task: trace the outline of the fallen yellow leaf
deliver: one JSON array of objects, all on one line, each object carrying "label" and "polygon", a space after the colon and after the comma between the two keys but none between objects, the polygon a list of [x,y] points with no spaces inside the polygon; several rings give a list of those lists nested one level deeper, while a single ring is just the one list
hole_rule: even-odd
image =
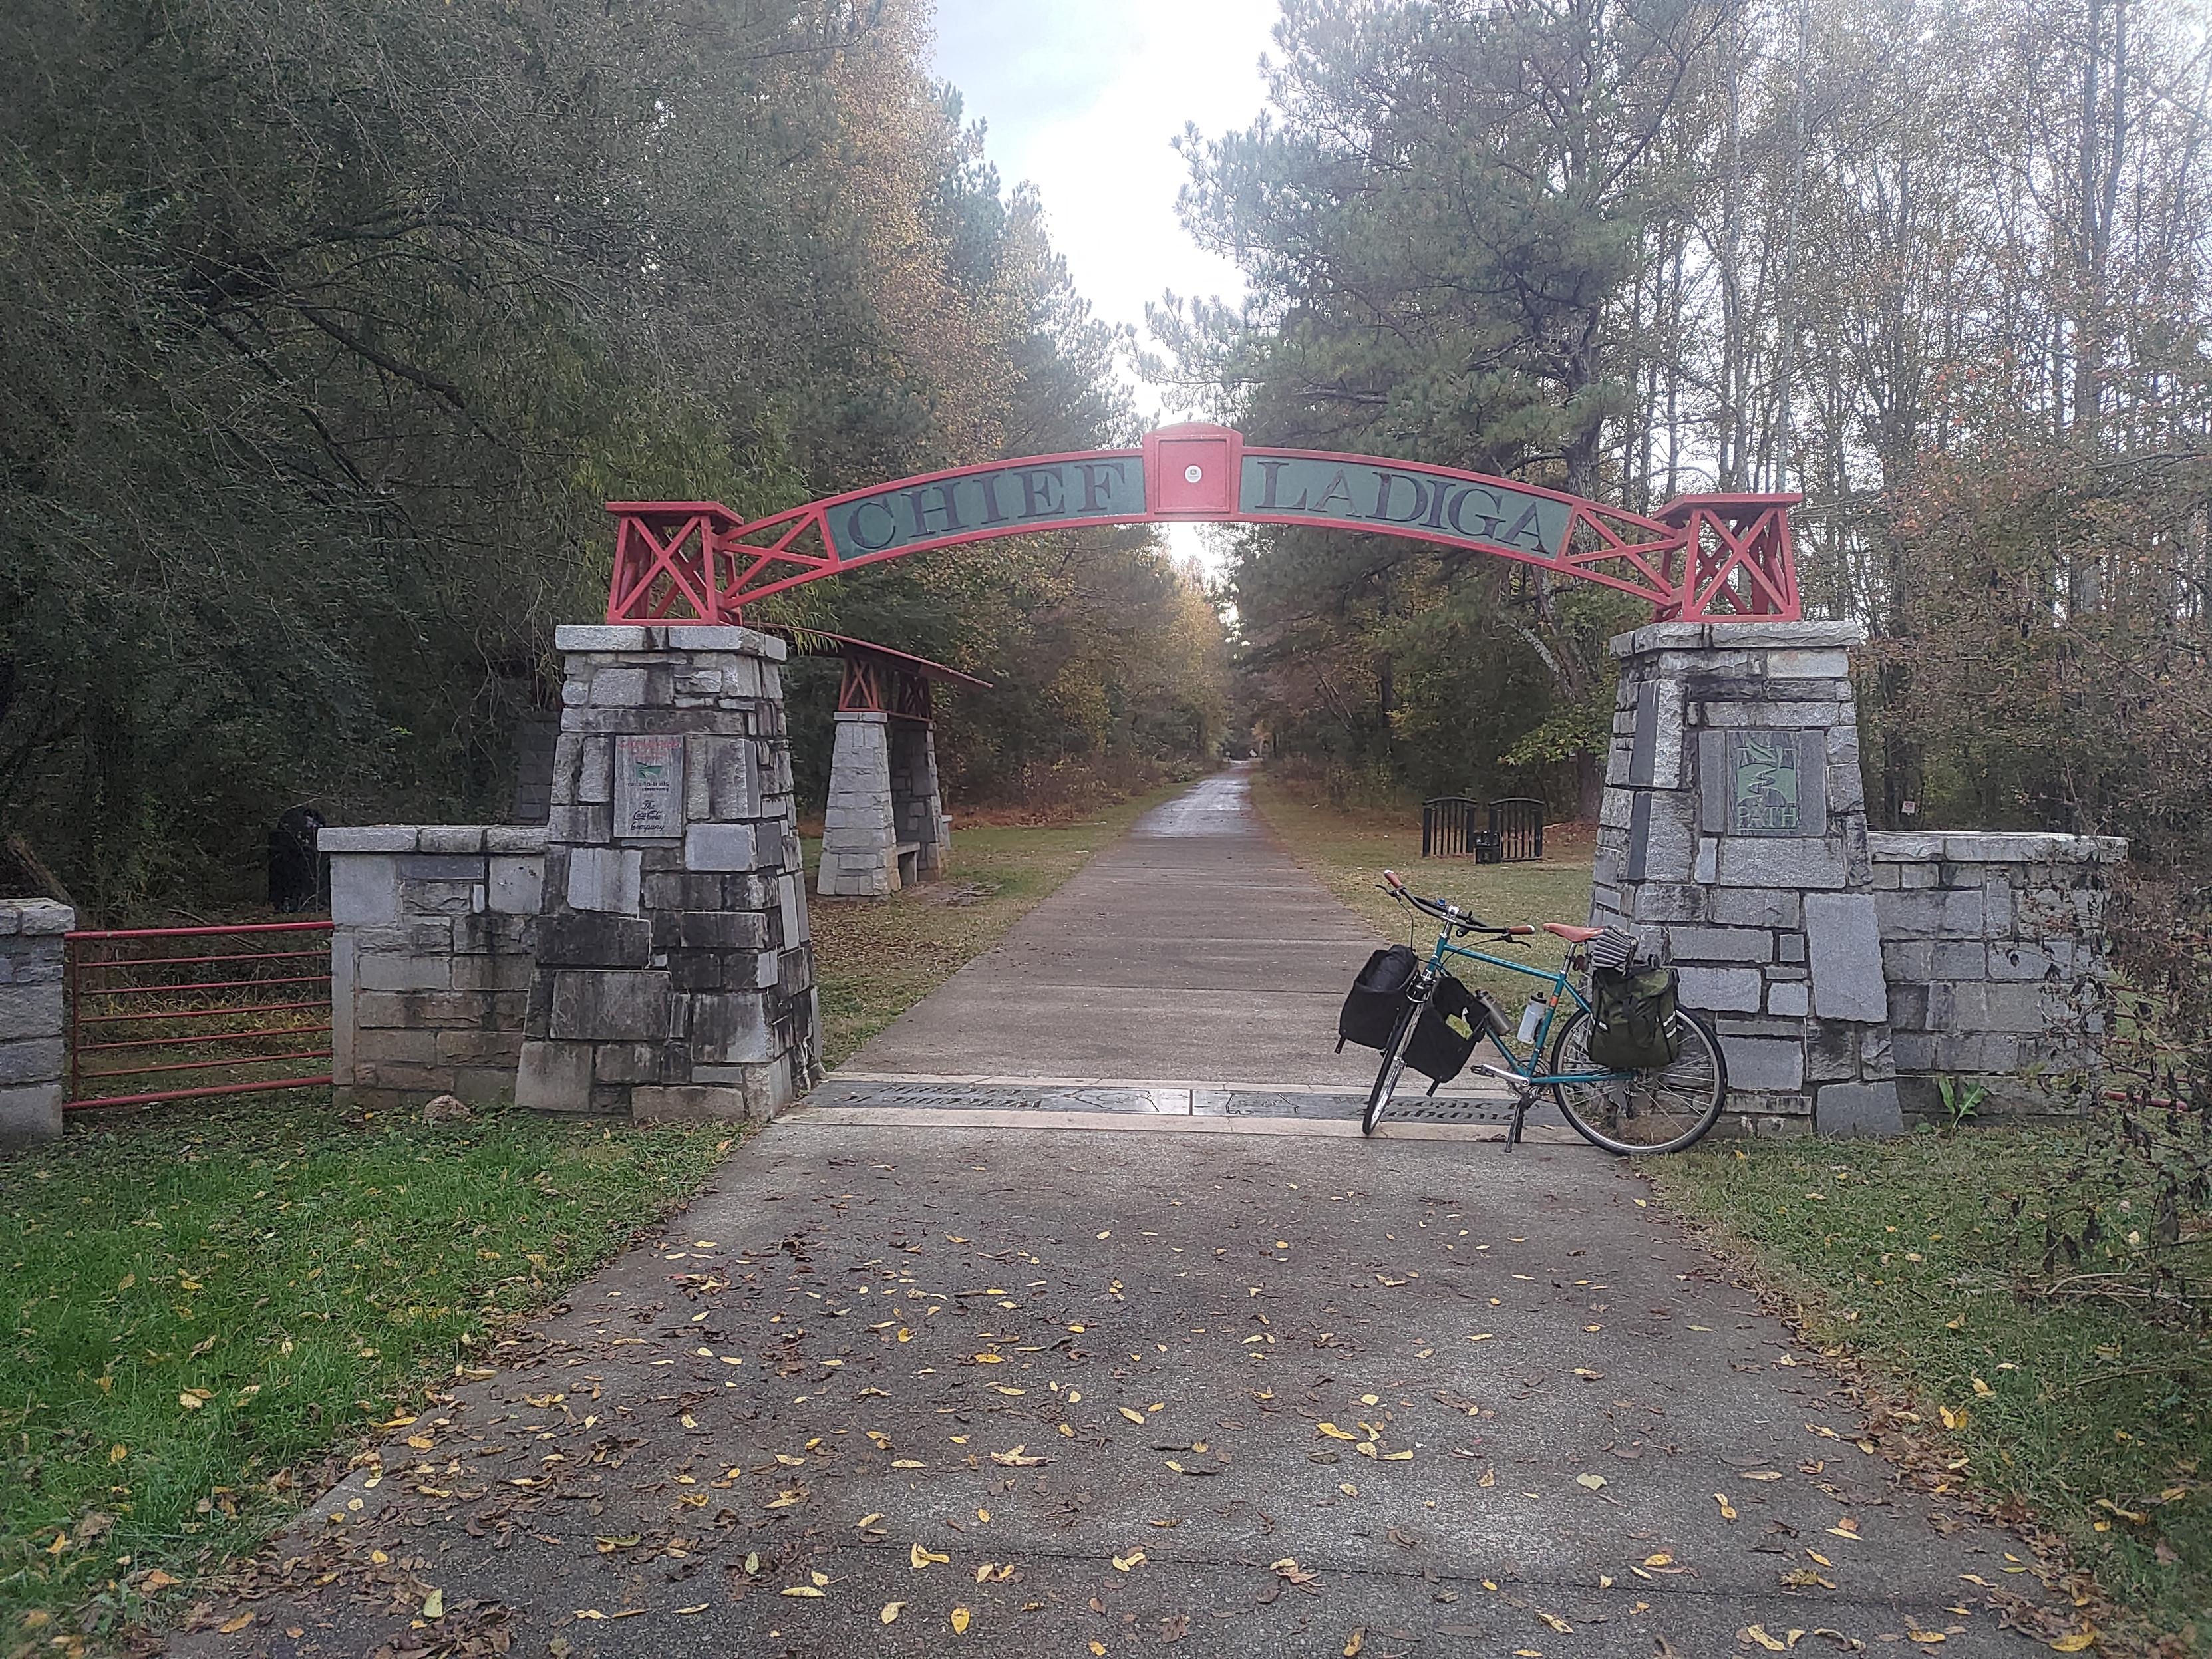
[{"label": "fallen yellow leaf", "polygon": [[237,1633],[246,1629],[253,1622],[255,1614],[250,1612],[237,1616],[218,1626],[219,1633],[228,1634]]},{"label": "fallen yellow leaf", "polygon": [[1734,1521],[1738,1518],[1738,1513],[1730,1503],[1725,1494],[1717,1493],[1713,1495],[1719,1508],[1722,1517],[1726,1520]]},{"label": "fallen yellow leaf", "polygon": [[444,1607],[441,1590],[434,1589],[426,1595],[422,1608],[422,1615],[427,1620],[434,1621],[443,1617]]},{"label": "fallen yellow leaf", "polygon": [[1331,1421],[1318,1421],[1316,1425],[1317,1431],[1327,1437],[1343,1442],[1356,1442],[1359,1437],[1340,1428]]},{"label": "fallen yellow leaf", "polygon": [[951,1610],[949,1621],[955,1634],[964,1634],[969,1625],[972,1616],[970,1610],[964,1606],[957,1606]]},{"label": "fallen yellow leaf", "polygon": [[1583,1474],[1577,1477],[1577,1484],[1592,1492],[1597,1492],[1607,1485],[1604,1477],[1593,1474]]},{"label": "fallen yellow leaf", "polygon": [[1121,1415],[1132,1423],[1141,1425],[1146,1420],[1143,1413],[1133,1408],[1124,1406],[1117,1408]]},{"label": "fallen yellow leaf", "polygon": [[913,1570],[921,1571],[933,1563],[949,1563],[951,1557],[947,1554],[939,1553],[929,1551],[916,1541],[910,1547],[910,1560]]},{"label": "fallen yellow leaf", "polygon": [[1132,1550],[1127,1556],[1116,1556],[1112,1559],[1112,1565],[1117,1571],[1127,1573],[1146,1559],[1143,1549]]},{"label": "fallen yellow leaf", "polygon": [[2079,1632],[2053,1640],[2048,1644],[2053,1650],[2069,1653],[2084,1651],[2094,1644],[2098,1632],[2093,1627]]},{"label": "fallen yellow leaf", "polygon": [[887,1626],[894,1622],[908,1603],[902,1601],[895,1601],[886,1604],[881,1610],[879,1616],[880,1622]]},{"label": "fallen yellow leaf", "polygon": [[784,1597],[819,1599],[823,1597],[823,1590],[817,1586],[808,1584],[785,1588],[780,1593]]},{"label": "fallen yellow leaf", "polygon": [[1767,1650],[1775,1651],[1785,1651],[1788,1644],[1769,1634],[1760,1625],[1753,1625],[1738,1632],[1738,1641],[1749,1641]]}]

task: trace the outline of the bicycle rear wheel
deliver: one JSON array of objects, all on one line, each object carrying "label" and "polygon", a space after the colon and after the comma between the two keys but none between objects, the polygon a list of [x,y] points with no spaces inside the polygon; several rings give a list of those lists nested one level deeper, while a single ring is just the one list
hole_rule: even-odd
[{"label": "bicycle rear wheel", "polygon": [[[1692,1145],[1709,1130],[1722,1111],[1727,1095],[1726,1064],[1717,1035],[1701,1017],[1679,1008],[1674,1018],[1682,1040],[1680,1056],[1667,1067],[1617,1074],[1607,1079],[1551,1085],[1556,1101],[1572,1127],[1594,1144],[1614,1153],[1637,1155],[1675,1152]],[[1556,1076],[1604,1070],[1589,1059],[1588,1046],[1592,1021],[1587,1011],[1577,1009],[1563,1025],[1554,1043],[1551,1069]]]},{"label": "bicycle rear wheel", "polygon": [[1405,1052],[1425,1003],[1425,999],[1410,1002],[1396,1024],[1389,1044],[1383,1048],[1381,1066],[1369,1095],[1363,1116],[1363,1134],[1371,1136],[1376,1131],[1406,1069]]}]

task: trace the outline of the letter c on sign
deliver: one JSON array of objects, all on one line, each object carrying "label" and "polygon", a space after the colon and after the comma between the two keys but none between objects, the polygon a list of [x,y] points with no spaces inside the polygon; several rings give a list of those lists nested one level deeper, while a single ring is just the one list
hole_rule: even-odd
[{"label": "letter c on sign", "polygon": [[[887,507],[877,501],[867,501],[856,505],[847,515],[844,536],[865,551],[871,553],[885,550],[897,541],[899,535],[897,520]],[[883,516],[886,524],[886,535],[880,539],[871,539],[861,527],[862,515],[872,509]]]}]

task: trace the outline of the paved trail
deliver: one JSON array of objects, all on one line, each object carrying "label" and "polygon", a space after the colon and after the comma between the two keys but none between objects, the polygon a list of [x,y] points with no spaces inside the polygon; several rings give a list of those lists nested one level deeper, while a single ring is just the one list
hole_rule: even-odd
[{"label": "paved trail", "polygon": [[[1654,1205],[1634,1172],[1574,1142],[1540,1142],[1510,1157],[1464,1124],[1365,1143],[1348,1123],[1234,1106],[1268,1085],[1360,1085],[1319,1039],[1367,935],[1267,842],[1233,778],[1204,785],[1102,856],[986,957],[872,1043],[828,1097],[752,1138],[665,1237],[620,1260],[383,1449],[275,1546],[246,1601],[222,1601],[176,1654],[478,1653],[608,1655],[1368,1655],[1706,1656],[1764,1652],[1751,1626],[1809,1651],[1911,1650],[1976,1655],[2033,1650],[1999,1626],[2019,1544],[1899,1482],[1827,1373]],[[1031,1104],[945,1112],[885,1103],[888,1077],[1086,1079],[1097,1087],[978,1085]]]},{"label": "paved trail", "polygon": [[1332,1054],[1334,1015],[1353,973],[1376,942],[1372,929],[1336,902],[1265,832],[1249,803],[1249,775],[1241,770],[1218,775],[1140,818],[1127,837],[1101,853],[1000,944],[874,1039],[842,1068],[846,1073],[1330,1085],[1364,1091],[1375,1069],[1365,1050]]}]

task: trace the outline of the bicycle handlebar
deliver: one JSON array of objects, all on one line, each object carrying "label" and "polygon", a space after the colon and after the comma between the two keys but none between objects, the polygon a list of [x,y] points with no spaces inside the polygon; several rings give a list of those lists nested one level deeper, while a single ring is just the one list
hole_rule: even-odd
[{"label": "bicycle handlebar", "polygon": [[1487,923],[1449,903],[1414,895],[1393,869],[1383,870],[1384,890],[1402,902],[1407,902],[1462,932],[1483,932],[1507,937],[1531,936],[1538,930],[1530,924],[1498,925]]}]

